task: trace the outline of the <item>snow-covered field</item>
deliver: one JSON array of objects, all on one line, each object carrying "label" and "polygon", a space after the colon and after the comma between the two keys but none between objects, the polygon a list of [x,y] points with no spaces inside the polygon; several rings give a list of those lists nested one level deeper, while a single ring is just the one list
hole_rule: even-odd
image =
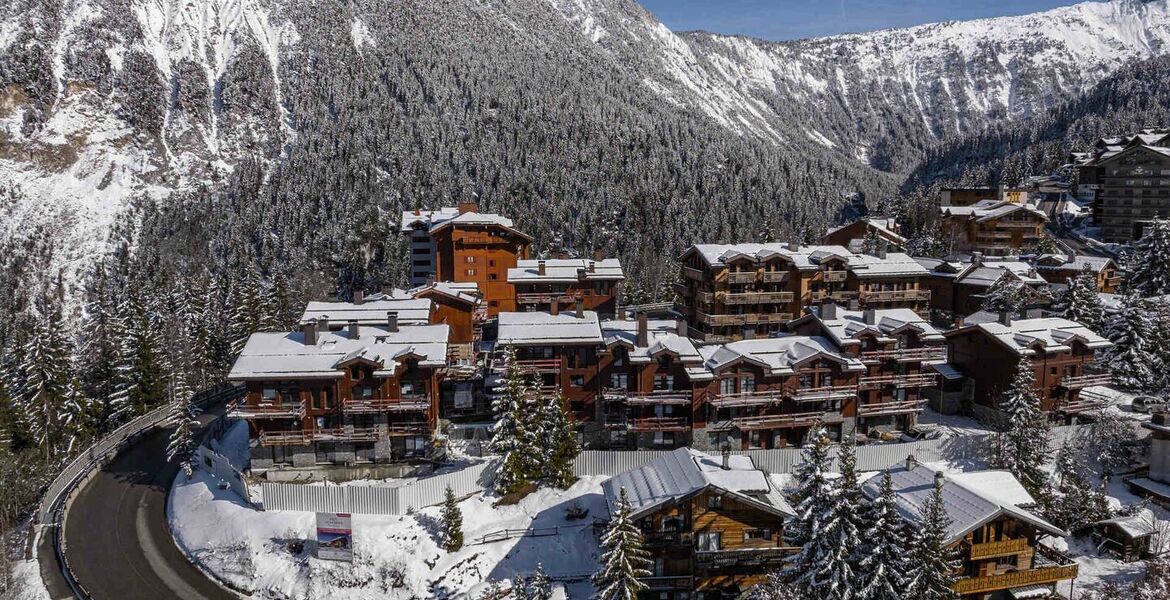
[{"label": "snow-covered field", "polygon": [[49,600],[50,597],[40,577],[39,562],[35,560],[20,560],[13,563],[13,594],[10,600]]},{"label": "snow-covered field", "polygon": [[[565,519],[565,509],[577,502],[589,510],[590,517],[607,513],[599,482],[605,477],[585,477],[567,490],[541,489],[514,506],[494,507],[497,498],[477,494],[461,501],[466,545],[458,552],[446,553],[438,543],[439,507],[424,508],[409,516],[353,515],[355,561],[353,565],[314,559],[315,514],[304,512],[264,512],[250,506],[228,490],[220,490],[204,471],[197,471],[190,480],[176,479],[168,508],[172,529],[179,546],[204,569],[259,598],[283,599],[452,598],[474,597],[490,580],[502,581],[534,571],[539,562],[554,581],[561,580],[567,598],[587,598],[592,590],[587,578],[596,570],[597,542],[590,525],[592,519],[572,521]],[[476,537],[504,529],[523,529],[561,527],[559,535],[475,544]],[[225,438],[224,449],[233,460],[240,457],[241,430],[237,427]],[[296,555],[287,548],[294,541],[310,542]]]}]

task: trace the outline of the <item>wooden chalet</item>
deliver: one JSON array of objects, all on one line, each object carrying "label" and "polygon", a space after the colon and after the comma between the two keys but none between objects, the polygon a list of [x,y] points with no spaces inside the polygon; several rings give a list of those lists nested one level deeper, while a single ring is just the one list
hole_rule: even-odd
[{"label": "wooden chalet", "polygon": [[1026,295],[1025,310],[1046,308],[1052,304],[1052,294],[1049,282],[1041,277],[1037,268],[1025,262],[1012,260],[992,260],[975,253],[967,262],[922,258],[915,260],[930,272],[925,284],[930,290],[930,308],[944,318],[952,322],[959,322],[962,318],[982,310],[987,292],[1003,278],[1010,278],[1022,283]]},{"label": "wooden chalet", "polygon": [[688,448],[679,448],[653,460],[647,465],[618,474],[603,483],[602,487],[611,510],[615,510],[620,493],[624,489],[632,509],[632,516],[643,532],[644,546],[652,559],[651,575],[641,580],[648,586],[639,598],[672,600],[696,597],[711,600],[736,598],[752,586],[763,581],[768,572],[782,567],[784,559],[797,549],[784,546],[783,540],[784,522],[794,514],[781,493],[748,456],[713,456]]},{"label": "wooden chalet", "polygon": [[620,262],[616,259],[593,260],[585,259],[538,259],[518,261],[517,266],[507,271],[508,281],[516,290],[515,302],[516,310],[548,310],[554,302],[559,310],[568,310],[581,303],[585,309],[612,316],[616,313],[616,288],[625,278]]},{"label": "wooden chalet", "polygon": [[826,234],[821,240],[821,245],[842,246],[856,253],[863,252],[865,240],[871,236],[875,236],[884,243],[891,250],[904,250],[907,241],[905,237],[898,233],[898,226],[895,220],[891,218],[880,218],[866,217],[842,226],[830,228]]},{"label": "wooden chalet", "polygon": [[1101,293],[1116,294],[1123,278],[1117,265],[1111,258],[1080,255],[1046,254],[1036,258],[1033,262],[1036,273],[1051,284],[1066,284],[1071,279],[1078,277],[1086,266],[1091,270],[1095,277],[1096,290]]},{"label": "wooden chalet", "polygon": [[980,252],[990,256],[1000,256],[1019,253],[1034,247],[1043,235],[1043,229],[1049,218],[1044,212],[1031,205],[1004,200],[989,199],[967,206],[944,206],[940,208],[943,240],[952,252]]}]

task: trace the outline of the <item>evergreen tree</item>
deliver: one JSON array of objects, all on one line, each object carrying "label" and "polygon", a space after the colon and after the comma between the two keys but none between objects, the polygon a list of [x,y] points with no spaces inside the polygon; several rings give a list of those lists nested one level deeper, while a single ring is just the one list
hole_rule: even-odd
[{"label": "evergreen tree", "polygon": [[1109,319],[1102,334],[1114,344],[1103,351],[1103,359],[1112,374],[1117,385],[1125,389],[1139,392],[1148,390],[1154,382],[1153,367],[1153,357],[1148,347],[1151,326],[1146,315],[1146,306],[1135,293],[1131,292],[1123,296],[1120,309]]},{"label": "evergreen tree", "polygon": [[76,362],[83,393],[93,401],[92,425],[96,433],[101,434],[109,431],[121,424],[125,415],[129,412],[125,385],[120,369],[123,333],[115,304],[110,296],[104,269],[99,268],[95,276],[97,282],[90,292],[95,298],[86,305],[86,313],[80,329],[80,339]]},{"label": "evergreen tree", "polygon": [[992,467],[1010,471],[1030,493],[1040,498],[1046,490],[1047,477],[1043,469],[1049,458],[1049,432],[1047,420],[1041,409],[1040,401],[1034,386],[1034,375],[1032,365],[1026,357],[1022,357],[1016,367],[1016,371],[1009,389],[1000,397],[999,406],[1003,419],[1003,428],[997,435]]},{"label": "evergreen tree", "polygon": [[830,443],[823,427],[818,425],[810,430],[803,448],[803,460],[794,470],[797,487],[791,500],[796,514],[784,531],[790,546],[799,547],[800,551],[789,559],[784,575],[792,580],[793,587],[807,598],[829,598],[834,581],[837,554],[836,545],[840,540],[834,536],[833,507],[839,500],[839,489],[828,476]]},{"label": "evergreen tree", "polygon": [[1077,322],[1096,332],[1100,332],[1104,324],[1104,308],[1099,297],[1096,285],[1096,275],[1087,263],[1076,277],[1068,279],[1068,286],[1065,296],[1065,307],[1062,317]]},{"label": "evergreen tree", "polygon": [[572,468],[573,462],[579,452],[577,437],[572,418],[568,411],[565,401],[559,391],[550,399],[541,399],[537,422],[539,426],[536,431],[537,445],[541,452],[539,456],[543,459],[541,466],[541,476],[557,487],[567,488],[574,479]]},{"label": "evergreen tree", "polygon": [[69,392],[69,350],[57,324],[58,319],[45,315],[35,320],[30,333],[21,351],[19,367],[21,387],[17,392],[18,417],[29,437],[45,457],[53,456],[60,448],[63,440],[62,419]]},{"label": "evergreen tree", "polygon": [[896,500],[891,477],[888,471],[883,474],[878,496],[867,505],[868,528],[865,533],[864,557],[860,563],[860,597],[869,600],[902,600],[904,593],[905,574],[910,549],[907,540],[905,523],[897,511]]},{"label": "evergreen tree", "polygon": [[905,580],[905,597],[909,600],[944,600],[957,599],[958,595],[953,591],[955,563],[946,545],[951,520],[945,509],[942,492],[943,484],[942,477],[936,477],[932,493],[920,510],[919,525],[912,538],[910,554]]},{"label": "evergreen tree", "polygon": [[542,564],[538,563],[536,570],[527,581],[527,600],[552,600],[553,595],[552,584],[547,574],[544,570]]},{"label": "evergreen tree", "polygon": [[1013,275],[1005,273],[998,280],[989,287],[982,301],[982,310],[998,313],[1007,313],[1013,315],[1018,315],[1026,302],[1026,292],[1024,284]]},{"label": "evergreen tree", "polygon": [[863,498],[856,468],[856,447],[854,441],[847,440],[841,444],[838,460],[841,475],[837,482],[837,501],[831,504],[826,526],[826,538],[831,541],[833,549],[829,562],[820,566],[829,583],[825,594],[818,597],[844,600],[858,598],[863,547],[861,535],[867,527],[863,512]]},{"label": "evergreen tree", "polygon": [[1094,420],[1088,427],[1086,437],[1086,447],[1091,456],[1101,468],[1103,475],[1107,477],[1139,462],[1145,452],[1146,440],[1135,435],[1133,420],[1123,417],[1117,410],[1105,409],[1096,412]]},{"label": "evergreen tree", "polygon": [[646,584],[639,579],[653,574],[648,568],[651,563],[647,553],[643,548],[643,537],[640,530],[630,517],[632,512],[624,486],[619,492],[619,498],[610,522],[601,539],[602,556],[600,569],[592,579],[596,591],[594,596],[595,600],[635,600],[640,592],[646,588]]},{"label": "evergreen tree", "polygon": [[463,525],[462,514],[452,488],[447,485],[441,512],[442,545],[447,552],[454,552],[463,547]]},{"label": "evergreen tree", "polygon": [[138,294],[131,294],[119,309],[124,337],[119,368],[119,375],[124,387],[118,392],[125,395],[127,404],[134,414],[142,414],[166,399],[164,360],[159,332]]},{"label": "evergreen tree", "polygon": [[1071,531],[1078,531],[1100,520],[1110,518],[1110,511],[1104,494],[1090,482],[1085,470],[1078,457],[1080,446],[1073,441],[1066,441],[1057,453],[1055,474],[1056,482],[1054,493],[1049,495],[1049,508],[1046,515],[1055,524],[1064,529]]},{"label": "evergreen tree", "polygon": [[1133,244],[1133,251],[1127,262],[1126,288],[1142,298],[1170,294],[1170,220],[1156,219],[1146,228],[1142,237]]},{"label": "evergreen tree", "polygon": [[171,434],[167,449],[167,461],[177,461],[184,474],[189,478],[193,471],[193,457],[198,445],[197,435],[202,427],[197,418],[200,411],[191,401],[192,397],[184,374],[180,373],[175,375],[175,381],[171,389],[177,391],[177,395],[170,400],[175,412],[174,422],[175,427]]},{"label": "evergreen tree", "polygon": [[1146,571],[1142,579],[1134,587],[1132,595],[1133,600],[1164,600],[1170,596],[1170,557],[1163,555],[1146,560]]},{"label": "evergreen tree", "polygon": [[804,597],[798,594],[794,588],[786,582],[782,574],[778,572],[772,572],[767,575],[766,580],[749,589],[743,600],[802,600]]},{"label": "evergreen tree", "polygon": [[534,435],[536,420],[533,400],[535,392],[522,372],[516,358],[515,348],[507,347],[505,351],[505,386],[503,392],[492,402],[496,418],[490,448],[494,452],[502,456],[500,471],[497,480],[497,488],[505,494],[516,492],[539,476],[541,462],[546,452],[538,447],[539,439]]}]

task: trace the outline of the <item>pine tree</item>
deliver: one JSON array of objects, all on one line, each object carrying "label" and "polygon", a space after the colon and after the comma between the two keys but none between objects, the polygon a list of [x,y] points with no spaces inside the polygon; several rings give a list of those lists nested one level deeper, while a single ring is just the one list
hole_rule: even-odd
[{"label": "pine tree", "polygon": [[541,476],[554,485],[563,489],[571,485],[574,479],[572,468],[574,460],[579,452],[576,432],[562,396],[559,391],[550,399],[541,399],[538,418],[539,427],[536,432],[537,446],[542,452]]},{"label": "pine tree", "polygon": [[790,546],[799,547],[800,551],[789,559],[784,575],[792,580],[792,587],[809,598],[830,598],[830,587],[835,583],[831,578],[833,574],[826,569],[835,565],[837,537],[833,537],[832,508],[839,498],[838,488],[828,476],[830,443],[823,426],[815,426],[809,433],[803,448],[803,460],[794,470],[797,487],[791,501],[797,513],[785,530],[787,540]]},{"label": "pine tree", "polygon": [[181,469],[188,478],[193,474],[193,457],[198,445],[196,436],[201,426],[197,418],[198,411],[193,405],[186,403],[176,404],[175,427],[171,434],[167,449],[167,461],[177,461]]},{"label": "pine tree", "polygon": [[64,436],[61,428],[64,408],[69,391],[69,351],[55,319],[46,314],[36,320],[22,349],[19,366],[21,385],[16,394],[20,420],[24,429],[45,457],[53,456],[60,448]]},{"label": "pine tree", "polygon": [[441,512],[442,545],[447,552],[455,552],[463,547],[463,528],[462,514],[452,488],[448,485],[445,490],[445,494]]},{"label": "pine tree", "polygon": [[1104,324],[1104,309],[1096,285],[1096,275],[1087,263],[1076,277],[1068,279],[1068,286],[1065,296],[1065,309],[1062,316],[1067,319],[1080,323],[1095,332],[1100,332]]},{"label": "pine tree", "polygon": [[1133,600],[1164,600],[1170,596],[1170,557],[1163,555],[1147,560],[1146,565],[1146,571],[1141,581],[1134,586],[1132,596]]},{"label": "pine tree", "polygon": [[1005,272],[998,280],[989,287],[982,301],[982,310],[998,313],[1007,313],[1013,315],[1019,314],[1026,302],[1026,293],[1024,284],[1014,276]]},{"label": "pine tree", "polygon": [[541,563],[538,563],[536,570],[527,581],[527,600],[552,600],[553,595],[552,584]]},{"label": "pine tree", "polygon": [[533,399],[536,394],[521,371],[513,348],[509,347],[505,349],[505,390],[493,402],[493,411],[497,414],[490,446],[492,451],[502,456],[500,471],[497,480],[497,488],[505,494],[516,492],[540,476],[540,466],[546,451],[540,448],[535,428],[537,424]]},{"label": "pine tree", "polygon": [[1109,319],[1102,334],[1112,342],[1113,346],[1104,350],[1103,359],[1112,374],[1117,385],[1125,389],[1139,392],[1148,390],[1154,382],[1153,367],[1153,357],[1148,347],[1151,328],[1143,301],[1132,291],[1122,298],[1121,308]]},{"label": "pine tree", "polygon": [[1060,252],[1060,248],[1052,237],[1046,234],[1039,237],[1033,248],[1033,251],[1038,254],[1055,254]]},{"label": "pine tree", "polygon": [[592,579],[596,592],[594,596],[595,600],[635,600],[639,592],[646,589],[646,584],[639,579],[653,574],[648,568],[651,563],[647,553],[643,548],[643,536],[636,524],[629,518],[632,512],[624,486],[619,491],[619,495],[615,509],[606,531],[601,538],[602,557],[600,569]]},{"label": "pine tree", "polygon": [[137,294],[131,294],[119,309],[124,337],[119,368],[119,376],[124,388],[118,394],[125,394],[127,405],[134,414],[142,414],[166,399],[165,370],[159,330],[155,325],[151,316]]},{"label": "pine tree", "polygon": [[127,402],[126,388],[119,366],[121,359],[123,333],[115,304],[111,298],[104,269],[99,268],[94,277],[97,281],[89,293],[95,298],[87,304],[85,316],[81,326],[80,339],[76,362],[83,393],[93,401],[92,424],[96,434],[106,433],[121,424],[129,410]]},{"label": "pine tree", "polygon": [[910,548],[907,542],[905,523],[897,511],[896,500],[891,476],[888,471],[883,474],[878,496],[867,505],[868,528],[865,533],[864,557],[860,563],[860,597],[867,600],[901,600],[904,596],[905,575]]},{"label": "pine tree", "polygon": [[1133,251],[1127,262],[1128,273],[1125,280],[1127,291],[1131,291],[1143,298],[1170,294],[1170,220],[1156,219],[1146,228],[1143,237],[1133,243]]},{"label": "pine tree", "polygon": [[829,561],[819,566],[829,583],[822,598],[847,600],[859,597],[859,576],[861,572],[860,564],[863,559],[861,534],[867,527],[862,510],[863,497],[856,468],[856,443],[848,440],[841,444],[838,458],[840,477],[836,483],[837,491],[837,501],[831,504],[826,525],[826,537],[834,548]]},{"label": "pine tree", "polygon": [[743,600],[802,600],[804,597],[798,594],[795,589],[785,581],[785,579],[779,572],[771,572],[767,576],[764,582],[758,584],[749,589]]},{"label": "pine tree", "polygon": [[1104,493],[1090,482],[1085,470],[1078,457],[1080,446],[1072,441],[1066,441],[1057,452],[1055,470],[1056,486],[1053,494],[1050,494],[1049,509],[1045,513],[1053,523],[1064,529],[1076,532],[1096,522],[1110,517],[1110,511]]},{"label": "pine tree", "polygon": [[1049,459],[1049,431],[1046,417],[1041,409],[1040,400],[1035,390],[1033,369],[1027,357],[1022,357],[1018,364],[1010,387],[1001,397],[999,407],[1004,421],[1002,431],[997,435],[992,467],[1010,471],[1030,493],[1040,498],[1046,490],[1047,475],[1042,469]]},{"label": "pine tree", "polygon": [[910,556],[905,581],[905,598],[909,600],[944,600],[957,599],[958,595],[953,591],[955,563],[946,545],[951,518],[946,513],[942,494],[943,482],[941,477],[936,477],[932,494],[920,509],[920,523],[912,538]]}]

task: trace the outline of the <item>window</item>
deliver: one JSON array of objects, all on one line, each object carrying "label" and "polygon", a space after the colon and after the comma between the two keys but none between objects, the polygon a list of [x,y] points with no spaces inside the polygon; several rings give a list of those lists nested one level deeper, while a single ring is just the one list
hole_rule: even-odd
[{"label": "window", "polygon": [[494,260],[489,260],[488,262],[488,266],[491,267],[495,267],[496,265],[496,261]]},{"label": "window", "polygon": [[276,388],[263,388],[261,396],[262,401],[267,402],[275,402],[276,398]]},{"label": "window", "polygon": [[570,379],[570,386],[581,388],[585,386],[584,375],[573,375]]},{"label": "window", "polygon": [[720,394],[726,395],[730,395],[735,393],[735,386],[736,380],[733,378],[729,377],[720,380]]},{"label": "window", "polygon": [[746,529],[744,532],[744,541],[755,540],[772,540],[772,531],[769,529],[763,528],[765,529]]},{"label": "window", "polygon": [[475,256],[467,255],[469,256],[465,256],[465,262],[468,264],[475,264],[476,262],[476,258]]},{"label": "window", "polygon": [[653,443],[656,445],[674,445],[674,432],[663,432],[659,431],[654,433]]},{"label": "window", "polygon": [[355,388],[355,394],[358,398],[363,399],[373,399],[373,386],[360,386]]},{"label": "window", "polygon": [[721,550],[721,532],[699,532],[697,538],[697,550],[702,551],[717,551]]},{"label": "window", "polygon": [[464,273],[468,276],[475,276],[476,274],[476,269],[466,269]]},{"label": "window", "polygon": [[319,391],[319,395],[322,408],[327,409],[331,408],[332,404],[332,389],[324,389]]},{"label": "window", "polygon": [[414,381],[404,381],[400,383],[401,395],[404,397],[423,396],[423,387],[420,382]]},{"label": "window", "polygon": [[324,390],[319,390],[310,392],[310,404],[312,409],[322,409],[322,402],[324,399]]},{"label": "window", "polygon": [[713,493],[712,495],[708,496],[707,507],[710,509],[722,509],[722,497]]},{"label": "window", "polygon": [[405,438],[405,447],[407,452],[414,454],[425,452],[427,443],[427,437],[409,437]]},{"label": "window", "polygon": [[619,348],[614,353],[613,366],[624,366],[625,353],[624,350]]},{"label": "window", "polygon": [[491,273],[487,276],[489,281],[494,281],[498,280],[498,274],[496,273]]},{"label": "window", "polygon": [[750,374],[745,374],[741,377],[741,381],[740,390],[746,393],[750,392],[754,392],[756,388],[754,375],[749,373]]},{"label": "window", "polygon": [[628,377],[627,373],[611,373],[611,388],[614,389],[624,390],[628,389]]},{"label": "window", "polygon": [[654,390],[659,391],[674,391],[674,380],[673,375],[665,374],[656,374],[654,382]]}]

